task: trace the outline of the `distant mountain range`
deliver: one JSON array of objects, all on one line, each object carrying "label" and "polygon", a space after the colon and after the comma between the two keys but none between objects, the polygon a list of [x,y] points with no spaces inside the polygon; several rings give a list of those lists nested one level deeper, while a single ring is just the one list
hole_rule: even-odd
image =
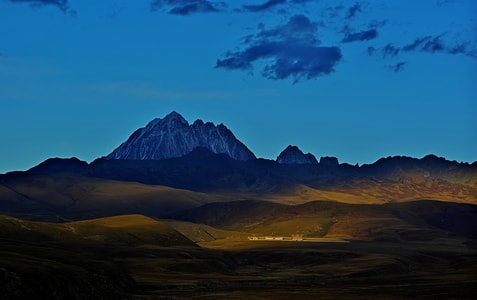
[{"label": "distant mountain range", "polygon": [[[369,165],[340,164],[336,157],[317,157],[290,144],[273,160],[258,158],[224,126],[197,120],[191,125],[175,111],[161,119],[156,119],[134,133],[111,154],[88,163],[75,158],[51,158],[28,170],[0,174],[0,299],[137,299],[190,297],[243,299],[249,296],[268,298],[330,297],[352,299],[356,298],[379,299],[388,296],[407,299],[422,295],[426,298],[438,298],[443,295],[458,299],[475,299],[477,243],[477,163],[460,163],[431,155],[420,158],[398,156],[383,158]],[[303,239],[296,243],[291,237]]]},{"label": "distant mountain range", "polygon": [[[123,143],[111,153],[104,158],[108,159],[129,160],[157,160],[182,157],[190,153],[198,148],[203,148],[217,154],[225,154],[234,160],[247,161],[256,159],[255,154],[251,151],[240,141],[235,136],[226,126],[222,124],[216,125],[210,122],[205,123],[201,120],[196,120],[193,124],[189,124],[179,113],[173,111],[161,119],[157,118],[148,123],[146,127],[137,130]],[[290,145],[280,153],[276,160],[279,164],[319,164],[314,155],[310,153],[305,154],[296,146]],[[332,159],[328,158],[327,163],[337,164],[337,158]]]},{"label": "distant mountain range", "polygon": [[335,201],[358,204],[400,202],[426,199],[477,204],[477,163],[460,163],[429,155],[421,159],[399,156],[383,158],[370,165],[355,166],[344,163],[340,164],[336,157],[321,157],[319,161],[311,153],[305,154],[296,146],[288,146],[275,160],[259,159],[224,126],[198,120],[191,125],[178,113],[173,112],[162,119],[156,119],[132,134],[129,139],[107,156],[88,163],[75,158],[67,159],[51,158],[24,172],[12,172],[0,176],[0,211],[19,214],[35,212],[49,215],[53,212],[62,217],[78,219],[87,215],[93,217],[121,213],[141,213],[154,216],[161,216],[181,210],[197,207],[207,203],[246,199],[256,199],[288,204],[300,204],[317,200]]}]

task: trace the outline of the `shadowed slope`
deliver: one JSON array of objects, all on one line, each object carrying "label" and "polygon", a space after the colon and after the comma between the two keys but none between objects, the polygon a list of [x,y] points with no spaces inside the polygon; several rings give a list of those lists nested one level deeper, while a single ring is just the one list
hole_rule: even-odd
[{"label": "shadowed slope", "polygon": [[132,213],[139,213],[157,216],[195,207],[210,202],[225,201],[227,197],[218,196],[154,185],[147,185],[135,182],[125,182],[87,177],[70,174],[56,173],[51,175],[32,175],[12,178],[3,181],[3,185],[0,185],[0,209],[10,214],[30,214],[32,218],[52,220],[58,216],[69,219],[84,219],[117,214]]},{"label": "shadowed slope", "polygon": [[125,267],[124,256],[137,252],[141,257],[141,247],[146,246],[161,249],[199,249],[194,243],[165,223],[140,215],[127,215],[60,224],[26,221],[6,216],[0,215],[0,298],[5,299],[128,299],[136,284]]}]

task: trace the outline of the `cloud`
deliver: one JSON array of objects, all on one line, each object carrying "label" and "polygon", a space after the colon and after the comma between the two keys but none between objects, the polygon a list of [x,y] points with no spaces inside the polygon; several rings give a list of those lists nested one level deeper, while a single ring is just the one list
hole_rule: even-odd
[{"label": "cloud", "polygon": [[353,6],[349,7],[347,13],[345,17],[345,19],[350,19],[356,16],[357,13],[362,12],[361,5],[360,3],[356,2]]},{"label": "cloud", "polygon": [[348,31],[345,31],[345,35],[343,39],[342,40],[344,43],[360,41],[365,41],[374,39],[378,36],[378,32],[375,28],[367,30],[353,33],[352,33]]},{"label": "cloud", "polygon": [[268,0],[268,1],[261,3],[263,4],[253,5],[243,5],[241,9],[236,10],[238,11],[253,12],[260,12],[268,10],[273,8],[277,6],[289,3],[294,4],[305,4],[305,3],[313,1],[314,0]]},{"label": "cloud", "polygon": [[388,56],[397,56],[399,53],[401,49],[400,47],[396,47],[392,44],[390,43],[386,45],[382,48],[382,54],[384,58]]},{"label": "cloud", "polygon": [[376,50],[376,48],[371,46],[370,45],[367,49],[367,53],[369,56],[373,56]]},{"label": "cloud", "polygon": [[312,21],[303,15],[296,15],[291,17],[287,23],[265,31],[263,23],[261,26],[261,31],[257,35],[258,37],[263,38],[271,38],[288,39],[290,38],[299,39],[313,43],[318,43],[318,39],[316,38],[318,26],[318,23]]},{"label": "cloud", "polygon": [[315,0],[291,0],[292,3],[302,4],[305,3],[310,2]]},{"label": "cloud", "polygon": [[288,1],[286,0],[267,0],[269,1],[263,3],[259,5],[246,5],[242,6],[242,10],[244,11],[253,12],[259,12],[267,10],[274,7],[278,5],[284,4]]},{"label": "cloud", "polygon": [[333,19],[338,17],[343,9],[344,9],[344,6],[342,5],[339,5],[335,6],[327,6],[322,15],[328,18]]},{"label": "cloud", "polygon": [[469,43],[455,43],[454,45],[450,45],[442,40],[442,35],[437,36],[432,36],[418,37],[412,42],[402,47],[397,47],[392,44],[388,44],[381,49],[382,51],[383,57],[392,56],[396,56],[403,52],[418,52],[437,53],[441,53],[453,55],[457,55],[460,54],[472,57],[477,57],[476,49],[469,49]]},{"label": "cloud", "polygon": [[[390,43],[381,48],[383,58],[390,56],[395,57],[401,54],[401,53],[414,52],[439,53],[453,55],[465,55],[473,58],[477,58],[477,50],[474,48],[470,49],[470,43],[455,43],[451,46],[442,39],[442,35],[438,35],[436,36],[429,36],[419,37],[402,47],[397,47]],[[400,62],[396,64],[387,67],[395,72],[401,72],[407,64],[407,62]],[[368,47],[367,52],[369,56],[372,56],[377,49],[373,47]]]},{"label": "cloud", "polygon": [[435,52],[439,52],[444,51],[445,47],[442,41],[440,36],[433,37],[431,36],[427,36],[420,38],[416,38],[413,43],[407,45],[402,48],[405,51],[414,51]]},{"label": "cloud", "polygon": [[225,2],[216,2],[204,0],[153,0],[150,5],[150,10],[155,11],[165,9],[169,14],[182,15],[184,16],[198,13],[219,12],[224,10],[227,6]]},{"label": "cloud", "polygon": [[442,36],[444,35],[439,35],[437,36],[428,36],[416,38],[413,42],[401,48],[406,52],[414,51],[434,53],[444,53],[453,55],[462,54],[467,56],[476,57],[476,51],[469,48],[469,43],[455,43],[452,45],[443,41]]},{"label": "cloud", "polygon": [[407,62],[398,62],[397,64],[389,66],[389,68],[395,72],[395,73],[400,72],[404,70],[405,65],[407,65]]},{"label": "cloud", "polygon": [[[66,13],[69,9],[68,0],[6,0],[15,3],[25,3],[30,5],[34,7],[53,6],[55,6],[62,11]],[[75,10],[74,13],[76,13]]]},{"label": "cloud", "polygon": [[253,72],[254,66],[261,61],[265,64],[262,69],[261,74],[265,78],[273,80],[292,78],[294,83],[296,83],[303,79],[311,79],[334,72],[335,65],[340,61],[342,57],[340,48],[336,47],[329,47],[321,46],[320,42],[317,38],[317,32],[318,24],[309,20],[305,15],[295,15],[289,19],[287,23],[268,30],[264,29],[263,26],[259,27],[259,32],[254,35],[246,37],[243,49],[236,51],[227,52],[224,59],[217,59],[216,68],[222,68],[230,70],[239,70]]}]

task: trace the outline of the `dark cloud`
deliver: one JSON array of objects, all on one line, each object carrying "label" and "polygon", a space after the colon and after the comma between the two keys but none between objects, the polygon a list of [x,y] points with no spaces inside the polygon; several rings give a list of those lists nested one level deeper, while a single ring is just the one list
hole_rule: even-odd
[{"label": "dark cloud", "polygon": [[66,13],[69,9],[68,0],[6,0],[8,1],[16,3],[25,3],[30,5],[34,7],[51,6],[55,6],[62,11]]},{"label": "dark cloud", "polygon": [[437,36],[428,36],[416,38],[413,42],[401,48],[406,52],[414,51],[434,53],[444,53],[454,55],[460,54],[472,57],[476,57],[476,50],[469,49],[469,43],[455,43],[452,45],[443,41],[442,36],[444,35],[439,35]]},{"label": "dark cloud", "polygon": [[[289,3],[294,4],[305,4],[305,3],[313,1],[314,0],[268,0],[268,1],[261,3],[263,4],[253,5],[243,5],[242,8],[237,10],[237,11],[248,12],[260,12],[268,10],[273,8],[277,6]],[[285,13],[287,12],[283,11],[281,11]]]},{"label": "dark cloud", "polygon": [[444,45],[441,39],[441,36],[431,37],[433,36],[428,36],[420,38],[416,38],[413,43],[407,45],[402,48],[405,51],[414,51],[435,52],[440,52],[444,51],[446,47]]},{"label": "dark cloud", "polygon": [[365,41],[375,39],[378,35],[378,31],[375,29],[371,29],[367,30],[353,33],[346,31],[345,34],[344,38],[342,40],[344,43],[360,41]]},{"label": "dark cloud", "polygon": [[291,17],[287,23],[283,25],[268,30],[264,29],[264,25],[262,23],[260,26],[261,30],[256,36],[263,38],[272,38],[287,39],[291,37],[295,39],[300,39],[306,41],[310,43],[318,43],[317,36],[318,23],[312,21],[303,15],[296,15]]},{"label": "dark cloud", "polygon": [[397,47],[391,44],[388,44],[382,48],[383,57],[392,56],[397,56],[401,52],[419,52],[438,53],[442,53],[454,55],[460,54],[473,57],[477,57],[476,55],[476,51],[469,49],[469,43],[457,43],[453,45],[450,45],[444,42],[441,35],[437,36],[428,36],[416,38],[414,41],[402,47]]},{"label": "dark cloud", "polygon": [[362,12],[361,4],[357,2],[354,5],[348,8],[347,13],[345,17],[345,19],[350,19],[356,16],[357,13]]},{"label": "dark cloud", "polygon": [[303,79],[312,79],[324,75],[332,73],[336,64],[342,59],[341,50],[337,47],[325,47],[320,45],[320,41],[316,38],[317,32],[318,24],[309,20],[306,16],[300,15],[294,15],[286,24],[267,30],[261,25],[257,34],[245,38],[245,45],[243,49],[226,53],[225,58],[217,60],[216,67],[232,70],[243,70],[253,72],[254,65],[261,61],[265,64],[260,74],[266,78],[274,80],[292,78],[295,83]]},{"label": "dark cloud", "polygon": [[[460,54],[472,57],[477,59],[477,51],[474,49],[469,49],[469,43],[455,43],[454,45],[450,45],[442,40],[442,34],[437,36],[432,36],[418,37],[412,42],[402,47],[397,47],[390,43],[386,45],[381,49],[383,58],[390,56],[397,56],[401,53],[406,52],[416,52],[439,53],[454,55]],[[407,64],[406,62],[400,62],[395,65],[388,66],[388,68],[396,72],[402,71]],[[376,49],[373,47],[368,47],[368,55],[373,55]]]},{"label": "dark cloud", "polygon": [[475,58],[477,58],[477,50],[476,48],[472,49],[469,49],[469,43],[462,43],[449,47],[447,47],[446,52],[450,54],[461,54]]},{"label": "dark cloud", "polygon": [[284,4],[288,1],[286,0],[269,0],[259,5],[244,5],[242,8],[243,11],[254,12],[259,12],[267,10],[274,7],[278,5]]},{"label": "dark cloud", "polygon": [[401,49],[400,47],[396,47],[392,44],[390,43],[386,45],[382,48],[382,53],[383,57],[392,56],[397,56],[399,53]]},{"label": "dark cloud", "polygon": [[392,70],[397,73],[398,72],[400,72],[404,70],[404,68],[407,64],[407,62],[399,62],[396,64],[388,67]]},{"label": "dark cloud", "polygon": [[183,15],[189,15],[193,14],[198,13],[219,12],[224,10],[227,6],[225,2],[215,2],[204,0],[155,0],[151,2],[150,7],[151,11],[155,11],[159,10],[164,9],[170,14]]},{"label": "dark cloud", "polygon": [[373,56],[376,50],[376,48],[371,46],[370,45],[367,49],[367,53],[369,56]]}]

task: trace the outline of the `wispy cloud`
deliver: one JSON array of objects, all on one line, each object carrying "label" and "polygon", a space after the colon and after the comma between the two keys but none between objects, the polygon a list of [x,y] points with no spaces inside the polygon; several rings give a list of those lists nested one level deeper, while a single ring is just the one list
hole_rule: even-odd
[{"label": "wispy cloud", "polygon": [[401,50],[401,48],[399,47],[397,47],[390,43],[386,44],[381,50],[382,52],[383,58],[386,58],[388,56],[397,56]]},{"label": "wispy cloud", "polygon": [[293,5],[298,4],[303,4],[314,1],[315,0],[269,0],[259,4],[254,4],[244,5],[240,8],[242,9],[238,9],[235,11],[244,12],[261,12],[265,11],[270,10],[278,6],[289,4]]},{"label": "wispy cloud", "polygon": [[417,37],[414,41],[407,44],[401,47],[397,47],[390,43],[386,45],[381,49],[383,57],[392,56],[397,56],[401,53],[406,52],[416,52],[439,53],[454,55],[460,54],[472,57],[477,57],[477,53],[475,49],[471,49],[470,44],[468,43],[456,42],[452,43],[447,41],[447,42],[442,39],[443,35],[439,35],[435,36],[431,36]]},{"label": "wispy cloud", "polygon": [[370,29],[368,30],[356,32],[351,32],[347,31],[345,32],[345,36],[343,37],[342,42],[346,43],[360,41],[368,41],[377,38],[379,32],[375,29]]},{"label": "wispy cloud", "polygon": [[345,19],[350,19],[354,17],[360,12],[362,12],[362,8],[360,3],[356,2],[354,5],[348,8],[347,13],[345,17]]},{"label": "wispy cloud", "polygon": [[445,47],[442,40],[441,41],[441,36],[437,36],[433,37],[431,36],[425,36],[427,37],[423,37],[417,38],[411,43],[407,45],[402,48],[403,51],[414,51],[435,52],[440,52],[445,50]]},{"label": "wispy cloud", "polygon": [[258,12],[270,9],[271,8],[281,4],[284,4],[288,1],[286,0],[268,0],[268,1],[258,5],[246,5],[242,6],[242,10],[252,12]]},{"label": "wispy cloud", "polygon": [[372,46],[369,46],[367,49],[367,53],[369,56],[373,56],[376,51],[376,48]]},{"label": "wispy cloud", "polygon": [[150,4],[151,11],[164,10],[169,14],[182,15],[184,16],[198,13],[202,13],[219,12],[225,10],[227,6],[225,2],[218,2],[203,0],[153,0]]},{"label": "wispy cloud", "polygon": [[390,69],[396,73],[399,72],[403,71],[405,67],[407,64],[407,62],[398,62],[397,64],[389,66],[389,70]]},{"label": "wispy cloud", "polygon": [[259,12],[268,10],[278,5],[284,4],[288,1],[286,0],[270,0],[258,5],[246,5],[242,6],[242,10],[244,11],[253,12]]},{"label": "wispy cloud", "polygon": [[[55,6],[59,9],[65,13],[69,11],[69,9],[68,0],[7,0],[7,1],[15,3],[23,3],[31,5],[33,7],[54,6]],[[76,13],[73,11],[72,11],[72,12]]]},{"label": "wispy cloud", "polygon": [[268,30],[261,26],[259,32],[245,39],[245,46],[240,50],[227,52],[224,59],[217,59],[216,67],[232,70],[239,70],[253,72],[254,65],[261,61],[265,64],[262,69],[261,75],[269,79],[275,80],[293,78],[293,82],[295,83],[303,79],[311,79],[334,72],[335,65],[342,59],[340,48],[336,47],[329,47],[321,46],[320,41],[317,37],[317,32],[318,24],[312,21],[303,15],[295,15],[290,18],[286,24],[277,26]]}]

